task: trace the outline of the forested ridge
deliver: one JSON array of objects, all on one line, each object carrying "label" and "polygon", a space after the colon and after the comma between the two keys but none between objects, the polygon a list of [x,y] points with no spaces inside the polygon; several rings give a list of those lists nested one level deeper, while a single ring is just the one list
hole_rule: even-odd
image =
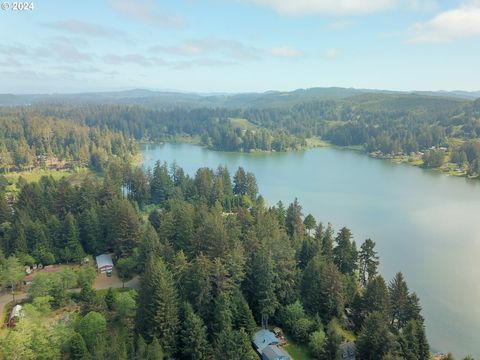
[{"label": "forested ridge", "polygon": [[[297,200],[286,207],[281,203],[268,208],[258,192],[255,176],[240,167],[232,177],[224,166],[217,169],[200,168],[192,178],[175,164],[158,164],[150,171],[115,164],[109,167],[102,180],[87,177],[80,185],[73,186],[66,180],[41,179],[40,183],[24,184],[11,212],[3,197],[0,206],[2,227],[0,235],[2,274],[9,274],[19,265],[41,261],[45,264],[57,262],[78,263],[87,255],[113,250],[119,273],[124,280],[140,273],[141,279],[138,294],[134,291],[93,292],[85,264],[78,271],[35,277],[30,288],[25,318],[0,338],[0,354],[6,359],[15,358],[10,351],[22,352],[25,359],[56,358],[137,359],[254,359],[258,358],[251,345],[252,334],[263,321],[282,327],[292,340],[304,347],[312,359],[336,359],[340,357],[339,345],[347,339],[356,342],[358,359],[429,359],[429,350],[419,298],[410,291],[400,272],[388,283],[378,272],[378,258],[373,240],[368,239],[357,245],[350,230],[345,227],[335,232],[330,225],[325,226],[310,215],[305,216]],[[68,321],[46,321],[50,313],[59,309],[68,314]],[[31,322],[41,324],[34,336],[25,336]],[[66,291],[74,282],[81,286],[80,294]]]},{"label": "forested ridge", "polygon": [[476,177],[480,172],[480,99],[476,101],[414,94],[364,93],[342,98],[289,102],[287,98],[283,104],[278,100],[271,106],[267,103],[262,106],[219,107],[167,106],[156,108],[141,105],[59,104],[40,104],[27,107],[3,107],[0,112],[2,146],[0,150],[2,167],[29,167],[47,154],[52,154],[60,158],[87,165],[103,163],[109,155],[121,156],[132,147],[129,140],[144,141],[182,141],[188,138],[216,150],[231,151],[285,151],[306,148],[308,138],[320,138],[338,146],[356,146],[376,156],[385,157],[406,156],[413,161],[420,160],[425,167],[439,167],[446,163],[451,163],[462,173]]}]

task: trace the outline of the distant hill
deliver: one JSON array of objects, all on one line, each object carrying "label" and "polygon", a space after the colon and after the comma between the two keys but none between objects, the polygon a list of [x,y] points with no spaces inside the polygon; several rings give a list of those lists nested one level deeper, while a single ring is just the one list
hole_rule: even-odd
[{"label": "distant hill", "polygon": [[339,101],[348,99],[354,102],[366,104],[370,103],[379,105],[380,102],[386,102],[392,106],[396,104],[419,103],[426,101],[433,103],[432,97],[450,101],[461,100],[473,100],[480,97],[480,91],[476,92],[456,91],[448,92],[444,91],[434,92],[404,92],[381,90],[330,87],[324,88],[299,89],[286,92],[276,91],[270,91],[262,93],[213,94],[188,93],[171,91],[154,91],[141,89],[113,92],[100,92],[69,94],[30,94],[26,95],[0,94],[0,106],[7,106],[30,105],[43,103],[54,104],[111,104],[140,105],[154,108],[175,107],[179,106],[192,107],[258,108],[288,107],[303,103],[324,100],[332,100]]}]

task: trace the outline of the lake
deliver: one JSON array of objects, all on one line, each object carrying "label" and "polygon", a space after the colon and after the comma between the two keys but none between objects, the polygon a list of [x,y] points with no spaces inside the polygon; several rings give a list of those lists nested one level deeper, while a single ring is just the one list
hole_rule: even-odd
[{"label": "lake", "polygon": [[480,182],[448,176],[406,165],[393,164],[387,161],[374,159],[357,152],[332,148],[318,148],[302,152],[249,154],[216,152],[188,144],[143,145],[144,166],[152,168],[156,160],[171,162],[175,161],[191,175],[195,175],[196,168],[206,166],[215,168],[220,164],[226,165],[232,173],[240,166],[256,175],[260,191],[270,206],[281,200],[287,205],[297,196],[304,209],[304,215],[312,213],[318,221],[325,223],[331,222],[336,230],[345,225],[352,230],[358,247],[367,237],[375,241],[381,260],[380,271],[388,282],[397,271],[402,271],[411,290],[418,294],[422,303],[430,344],[435,351],[452,352],[458,357],[470,354],[479,359],[480,352]]}]

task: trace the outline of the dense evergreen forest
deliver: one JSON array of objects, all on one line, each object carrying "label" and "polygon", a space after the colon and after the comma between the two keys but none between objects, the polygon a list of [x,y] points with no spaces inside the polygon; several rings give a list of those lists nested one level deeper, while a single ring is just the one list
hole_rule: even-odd
[{"label": "dense evergreen forest", "polygon": [[[303,211],[298,201],[268,207],[260,195],[254,174],[239,168],[232,177],[226,167],[200,168],[192,178],[177,165],[159,163],[147,171],[132,164],[138,141],[166,141],[189,138],[214,149],[232,151],[286,151],[305,147],[307,138],[318,137],[340,146],[360,146],[366,151],[389,155],[421,153],[424,166],[435,168],[450,160],[473,176],[480,174],[480,102],[448,98],[391,94],[357,94],[347,97],[268,106],[214,107],[152,107],[139,105],[49,104],[0,108],[0,167],[4,173],[41,168],[88,167],[93,170],[74,183],[68,178],[43,177],[38,181],[18,181],[16,197],[7,196],[8,180],[0,177],[0,285],[15,290],[25,276],[24,265],[63,263],[67,267],[58,273],[37,275],[29,286],[23,315],[14,328],[0,332],[0,359],[258,359],[251,345],[252,334],[263,324],[281,327],[292,341],[314,359],[341,359],[340,344],[355,342],[358,359],[428,359],[430,355],[419,298],[409,290],[401,272],[388,282],[378,272],[379,260],[372,239],[356,243],[348,227],[336,230]],[[139,289],[93,290],[95,275],[91,257],[106,252],[114,253],[115,266],[123,282],[140,276]]]},{"label": "dense evergreen forest", "polygon": [[426,167],[438,167],[447,162],[454,164],[468,175],[477,176],[480,172],[480,99],[475,101],[410,94],[383,94],[367,93],[339,99],[317,99],[290,104],[287,99],[283,105],[277,101],[274,106],[268,107],[269,103],[253,107],[243,103],[241,107],[179,107],[171,105],[160,108],[138,105],[60,104],[40,104],[27,107],[3,107],[0,111],[0,165],[3,169],[28,167],[40,163],[48,154],[71,162],[99,167],[110,154],[120,157],[132,149],[131,140],[142,141],[169,141],[190,138],[213,149],[228,151],[285,151],[306,148],[306,139],[314,137],[323,139],[337,146],[357,146],[370,153],[382,156],[407,156],[416,154]]},{"label": "dense evergreen forest", "polygon": [[0,166],[4,172],[48,166],[56,167],[71,166],[89,166],[100,171],[106,164],[109,157],[126,158],[135,152],[135,145],[126,139],[121,132],[82,125],[68,120],[50,116],[25,108],[1,108],[0,113]]},{"label": "dense evergreen forest", "polygon": [[[356,339],[357,355],[359,359],[429,359],[429,352],[419,298],[410,291],[400,272],[388,284],[378,272],[378,258],[373,240],[366,239],[358,248],[349,229],[345,227],[337,232],[308,215],[303,215],[301,206],[296,200],[286,207],[281,203],[269,208],[258,194],[255,176],[239,168],[232,178],[226,168],[199,168],[194,177],[187,176],[179,166],[158,163],[151,172],[127,166],[110,166],[103,179],[87,178],[78,186],[44,177],[39,183],[24,184],[12,212],[2,196],[0,220],[2,224],[0,236],[2,271],[7,285],[18,266],[41,261],[45,264],[57,262],[78,263],[87,255],[113,250],[120,276],[126,280],[140,273],[140,290],[96,292],[91,289],[91,276],[84,264],[78,271],[35,277],[30,288],[25,317],[1,339],[0,358],[41,359],[67,357],[73,359],[156,359],[169,358],[192,359],[257,359],[251,344],[251,336],[262,322],[281,326],[294,342],[304,345],[312,359],[337,359],[342,341]],[[65,311],[61,320],[47,320],[55,309]],[[66,291],[75,286],[81,286],[80,293]],[[77,311],[66,312],[72,305]]]}]

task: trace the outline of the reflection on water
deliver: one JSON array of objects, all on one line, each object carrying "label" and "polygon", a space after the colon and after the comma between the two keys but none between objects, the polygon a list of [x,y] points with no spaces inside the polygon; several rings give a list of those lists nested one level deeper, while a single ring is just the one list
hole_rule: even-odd
[{"label": "reflection on water", "polygon": [[193,176],[198,167],[207,166],[215,169],[219,164],[227,165],[232,174],[239,165],[256,174],[260,191],[271,205],[280,200],[287,204],[297,196],[304,208],[304,214],[311,213],[320,221],[332,223],[337,229],[344,225],[351,228],[358,244],[368,237],[375,241],[381,258],[381,272],[388,279],[392,278],[395,272],[402,271],[406,277],[410,288],[418,294],[422,300],[429,338],[432,346],[436,350],[451,351],[458,357],[470,354],[480,358],[480,279],[480,220],[480,182],[446,176],[405,165],[397,165],[384,161],[372,159],[358,153],[329,148],[320,148],[304,152],[267,154],[245,154],[214,152],[196,146],[184,144],[168,144],[160,146],[147,145],[143,149],[145,167],[152,167],[157,160],[171,162],[175,161]]}]

